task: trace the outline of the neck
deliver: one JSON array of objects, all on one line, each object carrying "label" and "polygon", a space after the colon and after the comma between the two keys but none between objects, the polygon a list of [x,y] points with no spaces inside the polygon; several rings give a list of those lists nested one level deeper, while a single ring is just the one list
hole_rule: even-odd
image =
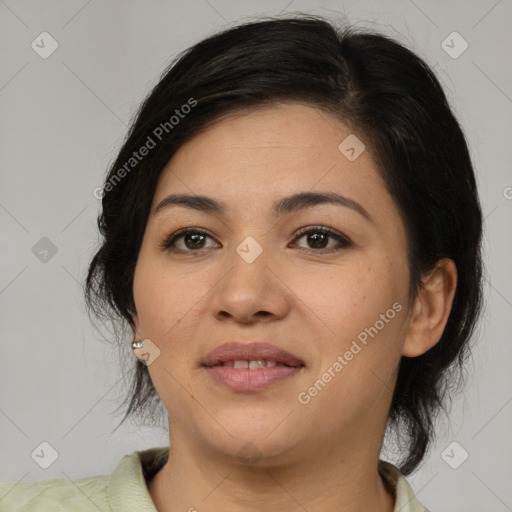
[{"label": "neck", "polygon": [[286,454],[286,461],[263,457],[252,464],[242,462],[238,457],[215,453],[192,441],[178,430],[173,430],[171,434],[172,442],[167,463],[147,485],[158,512],[197,511],[206,512],[222,510],[226,512],[255,512],[270,507],[285,512],[301,510],[318,511],[336,510],[342,512],[354,512],[362,510],[371,510],[377,512],[392,512],[394,508],[394,499],[387,491],[377,469],[380,447],[369,447],[368,443],[350,443],[350,447],[336,447],[324,442],[309,443],[294,454]]}]

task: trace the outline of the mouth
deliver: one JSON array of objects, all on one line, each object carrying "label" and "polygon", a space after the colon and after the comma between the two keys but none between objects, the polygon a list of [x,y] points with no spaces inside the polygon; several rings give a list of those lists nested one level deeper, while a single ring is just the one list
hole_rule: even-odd
[{"label": "mouth", "polygon": [[245,392],[263,390],[298,373],[306,366],[302,360],[286,351],[270,344],[259,342],[245,343],[231,342],[218,347],[207,355],[203,360],[201,365],[215,382],[234,391]]},{"label": "mouth", "polygon": [[296,356],[285,350],[276,346],[267,343],[261,342],[239,343],[241,342],[228,342],[216,348],[205,356],[201,363],[202,366],[210,367],[224,365],[239,368],[246,368],[253,369],[283,365],[291,367],[304,366],[304,362]]},{"label": "mouth", "polygon": [[212,366],[221,366],[234,368],[239,369],[249,369],[253,370],[261,368],[270,368],[278,366],[285,367],[291,367],[304,366],[302,365],[290,365],[274,360],[266,360],[259,358],[261,359],[243,360],[231,360],[223,362]]}]

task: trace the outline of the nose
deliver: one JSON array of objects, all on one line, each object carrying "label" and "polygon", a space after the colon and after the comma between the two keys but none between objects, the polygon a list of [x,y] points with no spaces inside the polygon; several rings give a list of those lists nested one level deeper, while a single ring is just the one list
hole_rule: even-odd
[{"label": "nose", "polygon": [[273,261],[268,250],[264,250],[253,260],[243,252],[248,247],[241,244],[238,248],[238,252],[234,250],[227,259],[228,271],[223,267],[224,275],[214,289],[211,304],[213,314],[220,320],[232,319],[237,322],[245,324],[264,321],[268,322],[283,318],[288,313],[292,297],[290,292],[280,276],[278,261]]}]

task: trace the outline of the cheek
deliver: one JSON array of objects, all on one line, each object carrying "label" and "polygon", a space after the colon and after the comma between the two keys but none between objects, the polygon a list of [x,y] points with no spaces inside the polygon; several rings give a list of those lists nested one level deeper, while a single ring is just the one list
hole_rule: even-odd
[{"label": "cheek", "polygon": [[[301,390],[303,400],[310,400],[306,413],[318,424],[318,430],[327,428],[335,431],[341,422],[350,422],[356,417],[367,414],[391,398],[397,366],[400,360],[406,307],[391,274],[383,272],[389,265],[366,267],[360,273],[349,273],[332,280],[329,285],[311,296],[308,305],[316,311],[330,330],[326,336],[318,336],[315,341],[318,347],[314,370]],[[328,420],[324,412],[329,411]]]},{"label": "cheek", "polygon": [[358,396],[367,392],[369,397],[379,392],[383,383],[391,380],[400,357],[406,319],[406,306],[407,274],[398,262],[382,257],[373,261],[360,259],[357,264],[340,267],[328,277],[321,279],[298,280],[294,290],[307,306],[304,311],[311,310],[315,315],[307,315],[320,327],[315,342],[319,349],[316,353],[315,365],[318,369],[318,377],[330,380],[325,371],[340,377],[332,378],[333,384],[328,386],[332,391],[337,390],[345,397]]},{"label": "cheek", "polygon": [[181,331],[188,321],[192,319],[194,306],[206,292],[204,282],[196,276],[172,272],[165,258],[150,256],[144,249],[139,256],[135,272],[133,290],[136,309],[138,314],[140,335],[151,339],[164,349],[169,344],[165,342],[176,331]]},{"label": "cheek", "polygon": [[[331,268],[327,274],[317,271],[304,272],[300,278],[294,279],[293,291],[297,296],[323,324],[327,338],[333,338],[341,341],[353,337],[360,331],[376,322],[381,314],[385,313],[396,300],[400,302],[403,298],[404,283],[400,283],[393,265],[388,259],[381,258],[377,261],[372,261],[367,257],[354,257],[354,262],[350,262],[345,265]],[[294,277],[289,274],[290,280]]]}]

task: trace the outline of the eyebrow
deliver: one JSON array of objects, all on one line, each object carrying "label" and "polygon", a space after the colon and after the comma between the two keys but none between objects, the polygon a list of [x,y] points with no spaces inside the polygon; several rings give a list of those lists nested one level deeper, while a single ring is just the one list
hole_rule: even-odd
[{"label": "eyebrow", "polygon": [[[349,208],[358,213],[371,223],[375,224],[374,220],[368,212],[361,204],[350,198],[331,192],[302,192],[290,196],[284,197],[276,201],[272,207],[272,212],[274,216],[282,216],[302,210],[324,204],[334,204],[340,206]],[[201,195],[171,194],[163,199],[154,209],[153,214],[154,216],[163,210],[172,206],[179,206],[211,214],[222,216],[226,216],[227,208],[225,204],[207,196]]]}]

